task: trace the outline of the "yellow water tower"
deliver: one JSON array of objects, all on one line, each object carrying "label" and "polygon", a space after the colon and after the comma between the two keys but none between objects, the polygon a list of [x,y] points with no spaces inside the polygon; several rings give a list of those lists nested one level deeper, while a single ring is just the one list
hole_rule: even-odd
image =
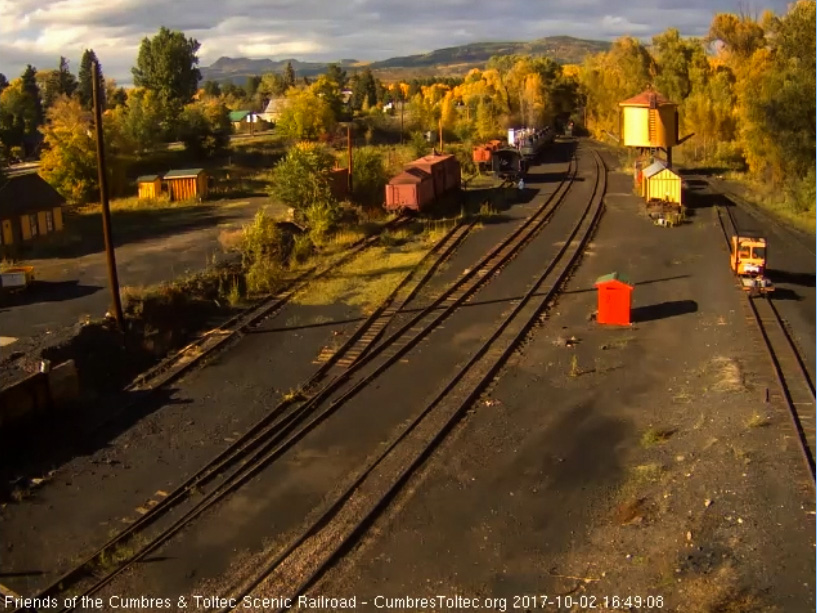
[{"label": "yellow water tower", "polygon": [[658,92],[649,89],[629,99],[619,103],[620,111],[620,132],[623,146],[639,149],[641,153],[656,150],[665,151],[668,166],[672,166],[672,148],[687,140],[691,135],[679,139],[678,105],[666,98]]}]

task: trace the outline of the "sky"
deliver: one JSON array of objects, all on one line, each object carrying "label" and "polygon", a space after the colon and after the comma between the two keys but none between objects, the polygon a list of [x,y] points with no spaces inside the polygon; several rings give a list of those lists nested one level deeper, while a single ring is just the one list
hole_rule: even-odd
[{"label": "sky", "polygon": [[56,68],[60,55],[67,56],[75,73],[84,48],[94,48],[105,74],[128,86],[141,39],[155,34],[162,25],[178,30],[200,41],[200,65],[207,66],[222,56],[327,61],[345,58],[374,61],[473,42],[530,40],[544,36],[563,35],[609,41],[625,34],[646,39],[670,27],[677,27],[683,35],[705,35],[714,12],[736,12],[741,5],[760,15],[765,8],[784,13],[787,0],[765,0],[764,4],[741,0],[373,0],[0,0],[0,71],[10,79],[19,75],[29,62],[39,69]]}]

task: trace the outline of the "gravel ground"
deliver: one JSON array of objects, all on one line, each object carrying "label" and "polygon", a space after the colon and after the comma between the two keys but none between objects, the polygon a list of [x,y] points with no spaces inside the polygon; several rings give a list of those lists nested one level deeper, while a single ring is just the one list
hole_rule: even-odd
[{"label": "gravel ground", "polygon": [[[638,215],[637,199],[628,195],[630,177],[611,173],[605,217],[586,258],[548,318],[499,376],[498,381],[353,552],[321,581],[309,595],[356,597],[372,606],[376,596],[453,596],[506,598],[508,608],[567,610],[570,597],[580,610],[616,610],[610,597],[663,597],[663,607],[622,607],[618,610],[737,611],[806,611],[814,609],[814,496],[784,407],[762,403],[763,390],[773,382],[758,337],[745,320],[740,294],[733,285],[715,219],[709,210],[698,211],[691,224],[670,230],[653,227]],[[603,328],[586,320],[595,307],[594,279],[613,270],[626,271],[634,281],[635,325],[629,329]]]}]

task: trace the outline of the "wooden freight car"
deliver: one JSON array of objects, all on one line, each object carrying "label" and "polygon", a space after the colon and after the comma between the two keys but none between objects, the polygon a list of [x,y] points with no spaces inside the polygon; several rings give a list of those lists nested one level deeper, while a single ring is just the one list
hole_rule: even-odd
[{"label": "wooden freight car", "polygon": [[397,211],[406,209],[420,212],[428,207],[435,200],[434,185],[432,175],[418,167],[409,167],[403,172],[392,178],[386,186],[386,210]]},{"label": "wooden freight car", "polygon": [[434,187],[434,197],[439,198],[449,191],[459,189],[461,185],[461,172],[459,163],[454,155],[448,154],[441,154],[439,155],[427,155],[412,162],[406,167],[416,167],[423,170],[432,176]]}]

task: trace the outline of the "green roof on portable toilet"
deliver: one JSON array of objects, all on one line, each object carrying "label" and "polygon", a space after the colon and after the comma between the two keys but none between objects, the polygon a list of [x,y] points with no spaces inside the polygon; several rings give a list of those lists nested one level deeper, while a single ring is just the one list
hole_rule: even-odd
[{"label": "green roof on portable toilet", "polygon": [[629,277],[625,273],[614,272],[600,277],[595,281],[594,285],[597,285],[612,281],[616,281],[633,287],[633,285],[630,281]]}]

